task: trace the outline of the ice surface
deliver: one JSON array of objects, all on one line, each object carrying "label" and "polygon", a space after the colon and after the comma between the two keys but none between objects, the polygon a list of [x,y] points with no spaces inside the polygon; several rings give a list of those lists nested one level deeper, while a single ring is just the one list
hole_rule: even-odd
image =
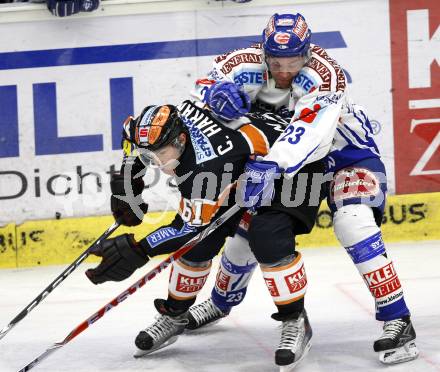
[{"label": "ice surface", "polygon": [[[154,298],[167,296],[168,271],[161,274],[69,343],[35,367],[34,371],[125,371],[222,372],[279,371],[274,364],[274,353],[279,341],[279,324],[269,317],[275,309],[258,269],[252,281],[245,301],[217,325],[182,336],[172,346],[140,359],[133,359],[134,339],[138,332],[152,322],[156,313],[152,303]],[[310,352],[297,368],[298,372],[383,371],[389,367],[381,365],[372,349],[372,343],[381,333],[381,324],[375,321],[373,301],[349,257],[342,248],[302,249],[309,281],[306,305],[314,334]],[[121,283],[108,283],[98,286],[92,285],[83,274],[88,265],[82,265],[28,316],[0,341],[0,372],[17,371],[54,343],[63,340],[71,330],[131,284],[142,275],[141,269],[131,278]],[[391,367],[393,372],[440,371],[440,242],[416,242],[405,244],[388,244],[388,249],[400,277],[416,331],[420,356],[418,360]],[[13,270],[0,270],[0,328],[2,328],[64,269],[59,266]],[[199,302],[209,296],[216,268],[215,264],[211,277],[199,297]]]}]

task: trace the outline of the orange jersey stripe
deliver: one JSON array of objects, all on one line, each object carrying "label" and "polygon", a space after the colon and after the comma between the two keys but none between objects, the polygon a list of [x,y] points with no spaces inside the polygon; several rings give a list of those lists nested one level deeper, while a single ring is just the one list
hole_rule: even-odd
[{"label": "orange jersey stripe", "polygon": [[251,124],[246,124],[239,128],[239,130],[244,136],[248,142],[249,145],[252,146],[251,150],[252,154],[265,155],[269,152],[269,144],[266,135],[260,130]]}]

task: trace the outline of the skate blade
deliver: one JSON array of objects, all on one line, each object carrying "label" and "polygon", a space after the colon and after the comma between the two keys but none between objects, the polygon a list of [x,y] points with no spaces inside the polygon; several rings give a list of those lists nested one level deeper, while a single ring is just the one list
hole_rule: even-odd
[{"label": "skate blade", "polygon": [[410,341],[401,347],[384,351],[379,352],[379,360],[384,364],[395,364],[402,363],[416,359],[418,357],[419,353],[418,349],[414,341]]},{"label": "skate blade", "polygon": [[305,347],[304,351],[299,359],[293,363],[285,366],[280,366],[280,372],[292,372],[294,369],[302,360],[307,354],[311,347],[311,340],[309,340],[309,341]]},{"label": "skate blade", "polygon": [[176,342],[178,338],[177,334],[176,336],[172,336],[171,338],[160,345],[149,350],[142,350],[138,348],[137,349],[134,354],[133,353],[134,358],[139,358],[147,355],[151,353],[166,347]]}]

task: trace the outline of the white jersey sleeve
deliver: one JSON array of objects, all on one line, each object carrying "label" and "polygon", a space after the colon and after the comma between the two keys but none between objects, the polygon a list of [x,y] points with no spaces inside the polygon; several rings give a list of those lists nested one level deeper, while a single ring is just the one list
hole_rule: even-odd
[{"label": "white jersey sleeve", "polygon": [[265,160],[276,162],[283,169],[287,177],[292,177],[305,165],[325,157],[331,149],[332,143],[346,98],[345,93],[345,77],[341,68],[325,52],[322,48],[312,46],[312,57],[305,67],[298,73],[293,82],[290,108],[295,112],[289,125],[271,148],[269,154],[265,156]]},{"label": "white jersey sleeve", "polygon": [[250,97],[253,102],[255,98],[262,87],[267,77],[266,68],[263,59],[263,54],[260,44],[246,48],[239,49],[216,57],[213,63],[213,67],[206,77],[196,81],[195,85],[190,93],[194,99],[204,101],[204,96],[209,87],[216,81],[227,80],[233,82],[242,88]]},{"label": "white jersey sleeve", "polygon": [[290,124],[287,127],[284,132],[277,140],[271,148],[269,153],[264,159],[275,162],[283,169],[287,177],[293,177],[303,166],[307,164],[325,157],[330,150],[336,128],[341,112],[342,103],[344,98],[343,92],[321,95],[311,94],[300,99],[295,106],[295,113]]}]

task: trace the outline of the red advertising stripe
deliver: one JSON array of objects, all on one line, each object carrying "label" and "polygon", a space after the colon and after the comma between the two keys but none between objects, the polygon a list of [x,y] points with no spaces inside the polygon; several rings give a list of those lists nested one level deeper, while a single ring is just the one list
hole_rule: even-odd
[{"label": "red advertising stripe", "polygon": [[408,193],[440,191],[440,61],[439,57],[440,19],[440,4],[438,0],[389,0],[390,11],[393,110],[395,157],[396,193]]},{"label": "red advertising stripe", "polygon": [[220,269],[218,272],[216,279],[216,287],[223,291],[227,291],[229,286],[229,281],[230,283],[231,276],[225,273]]}]

